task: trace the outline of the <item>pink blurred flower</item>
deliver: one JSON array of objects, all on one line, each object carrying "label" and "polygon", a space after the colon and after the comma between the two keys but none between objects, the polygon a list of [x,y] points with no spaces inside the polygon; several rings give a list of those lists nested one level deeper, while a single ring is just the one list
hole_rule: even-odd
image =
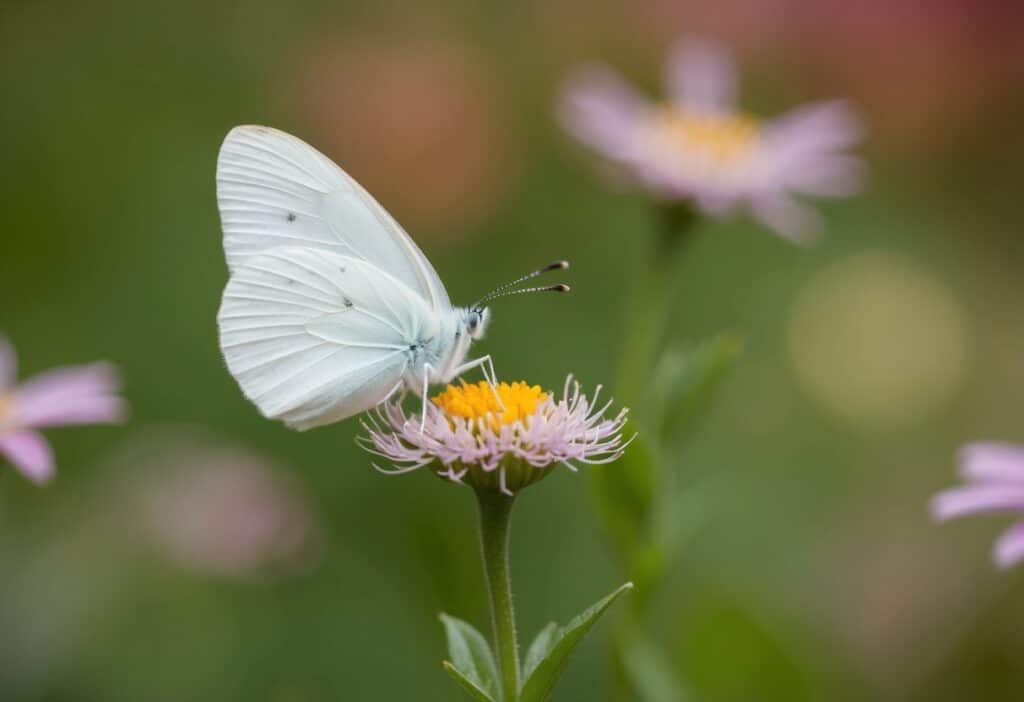
[{"label": "pink blurred flower", "polygon": [[[1021,62],[1024,57],[1024,43],[1020,40],[1024,3],[959,0],[892,2],[888,0],[816,0],[721,0],[711,3],[679,2],[675,0],[640,0],[636,2],[616,2],[619,32],[633,39],[629,47],[633,55],[652,44],[664,44],[683,31],[727,38],[731,46],[782,69],[802,85],[826,86],[854,98],[860,112],[870,116],[873,142],[889,157],[924,151],[958,153],[965,141],[971,143],[971,153],[993,142],[1005,149],[1005,136],[1015,114],[1005,106],[1014,104],[1021,91]],[[561,6],[581,0],[557,0]]]},{"label": "pink blurred flower", "polygon": [[836,101],[809,104],[773,120],[761,121],[739,111],[736,106],[736,70],[729,52],[714,42],[690,40],[676,45],[667,62],[667,85],[670,97],[666,105],[654,104],[634,91],[617,72],[601,64],[582,68],[568,79],[561,97],[558,114],[567,131],[624,171],[634,181],[663,198],[689,200],[706,215],[719,218],[746,204],[757,219],[781,235],[803,241],[821,228],[818,214],[792,197],[797,194],[831,197],[850,196],[861,187],[863,162],[846,151],[862,139],[858,120],[844,103]]},{"label": "pink blurred flower", "polygon": [[17,359],[13,346],[0,335],[0,456],[4,457],[27,478],[38,484],[46,483],[54,476],[55,464],[51,447],[38,430],[58,426],[112,423],[120,421],[125,415],[126,405],[118,395],[119,386],[114,367],[106,363],[59,368],[38,375],[16,386]]},{"label": "pink blurred flower", "polygon": [[[422,427],[419,415],[406,415],[399,400],[385,402],[364,426],[368,433],[361,443],[368,450],[391,461],[396,467],[381,472],[406,473],[433,464],[434,473],[446,479],[478,487],[497,488],[509,494],[546,476],[551,466],[561,464],[574,471],[577,463],[602,464],[618,460],[626,446],[621,433],[626,421],[627,410],[623,409],[612,419],[603,415],[612,402],[597,406],[598,388],[591,399],[580,392],[580,385],[569,376],[560,399],[524,382],[500,383],[492,389],[486,382],[450,386],[429,404],[426,420]],[[500,406],[494,393],[502,397]]]},{"label": "pink blurred flower", "polygon": [[131,468],[133,477],[125,503],[134,506],[142,540],[154,551],[181,568],[202,575],[240,580],[267,580],[309,571],[319,563],[322,539],[317,512],[301,483],[259,454],[212,437],[199,430],[168,428],[148,431],[122,450],[119,463]]},{"label": "pink blurred flower", "polygon": [[[1024,513],[1024,447],[1002,443],[989,442],[971,444],[963,448],[960,455],[960,473],[967,482],[964,486],[943,491],[934,497],[931,504],[932,512],[936,519],[945,520],[978,513],[1005,512],[1015,512]],[[993,550],[993,558],[999,567],[1006,568],[1012,566],[1024,559],[1024,519],[1009,528],[997,541]]]}]

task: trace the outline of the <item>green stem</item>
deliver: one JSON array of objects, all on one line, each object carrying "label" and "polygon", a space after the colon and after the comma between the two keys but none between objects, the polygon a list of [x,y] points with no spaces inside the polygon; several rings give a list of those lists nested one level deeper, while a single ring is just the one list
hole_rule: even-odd
[{"label": "green stem", "polygon": [[650,258],[632,291],[629,312],[625,321],[624,347],[618,377],[617,394],[625,406],[638,406],[644,395],[647,378],[656,361],[662,340],[670,306],[678,251],[690,237],[698,220],[690,206],[679,204],[663,205],[659,211],[660,219],[656,238],[650,253]]},{"label": "green stem", "polygon": [[481,544],[485,578],[489,594],[494,641],[494,648],[498,663],[502,702],[517,702],[519,691],[520,666],[510,582],[508,550],[510,519],[515,498],[494,489],[481,488],[476,491],[479,510]]},{"label": "green stem", "polygon": [[[669,204],[659,208],[658,230],[647,261],[632,291],[627,317],[624,323],[624,343],[616,393],[625,405],[637,408],[640,417],[644,416],[641,404],[646,393],[649,376],[659,358],[671,307],[676,268],[680,251],[691,238],[699,219],[693,209],[685,204]],[[640,579],[629,610],[620,614],[612,629],[609,699],[615,702],[631,702],[636,696],[627,678],[622,652],[643,624],[649,592],[644,579]]]}]

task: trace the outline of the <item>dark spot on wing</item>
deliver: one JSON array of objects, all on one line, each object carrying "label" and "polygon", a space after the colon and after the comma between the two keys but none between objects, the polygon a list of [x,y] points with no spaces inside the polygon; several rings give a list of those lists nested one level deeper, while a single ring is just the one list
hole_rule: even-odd
[{"label": "dark spot on wing", "polygon": [[353,303],[349,298],[345,297],[344,299],[343,297],[343,303],[346,308],[350,308],[353,307]]},{"label": "dark spot on wing", "polygon": [[287,221],[289,222],[293,222],[297,219],[297,215],[293,212],[288,212],[287,217]]}]

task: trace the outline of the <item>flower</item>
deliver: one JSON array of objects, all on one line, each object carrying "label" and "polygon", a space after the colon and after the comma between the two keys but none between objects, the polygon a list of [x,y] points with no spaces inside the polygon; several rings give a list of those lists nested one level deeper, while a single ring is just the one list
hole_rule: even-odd
[{"label": "flower", "polygon": [[126,409],[124,401],[117,395],[119,385],[113,366],[105,363],[59,368],[43,373],[15,386],[17,359],[14,349],[4,337],[0,336],[0,456],[4,457],[27,478],[38,484],[46,483],[53,477],[55,466],[51,447],[37,430],[49,427],[119,422],[123,418]]},{"label": "flower", "polygon": [[[931,504],[932,512],[935,518],[942,521],[971,514],[989,512],[1024,512],[1024,447],[1005,443],[985,442],[967,445],[960,451],[960,473],[968,481],[968,485],[943,491],[934,497]],[[1000,567],[1006,568],[1016,564],[1024,558],[1024,519],[1011,527],[997,540],[993,550],[993,558]]]},{"label": "flower", "polygon": [[240,581],[265,582],[308,573],[318,566],[322,557],[323,536],[317,506],[299,477],[258,452],[193,427],[172,425],[149,429],[121,445],[113,461],[124,481],[118,504],[126,507],[122,521],[134,520],[140,543],[150,553],[157,553],[176,566],[202,576]]},{"label": "flower", "polygon": [[663,198],[689,201],[707,216],[722,217],[745,203],[758,220],[781,235],[799,241],[807,239],[821,226],[817,213],[794,200],[794,193],[833,197],[853,194],[860,187],[863,165],[859,159],[843,152],[861,140],[861,130],[852,112],[840,100],[810,104],[772,120],[760,120],[739,111],[735,105],[736,71],[728,51],[714,42],[692,40],[678,44],[669,57],[667,68],[668,103],[656,105],[635,92],[614,70],[600,64],[582,68],[566,82],[558,114],[567,131],[620,168],[632,180]]},{"label": "flower", "polygon": [[407,415],[398,399],[385,402],[364,426],[369,435],[360,441],[364,448],[395,463],[393,469],[381,471],[394,474],[409,472],[429,465],[439,477],[480,488],[498,488],[507,495],[548,475],[550,466],[561,464],[576,472],[576,463],[595,464],[609,463],[620,457],[627,444],[620,435],[628,414],[625,408],[610,420],[603,415],[612,401],[596,409],[600,385],[591,400],[581,393],[579,384],[568,376],[560,399],[527,382],[502,382],[493,387],[487,383],[450,385],[427,405],[425,423],[418,415]]}]

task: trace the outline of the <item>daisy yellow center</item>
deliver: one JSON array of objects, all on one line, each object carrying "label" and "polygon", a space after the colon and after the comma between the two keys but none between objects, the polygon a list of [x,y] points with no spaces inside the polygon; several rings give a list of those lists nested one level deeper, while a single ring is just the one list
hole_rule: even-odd
[{"label": "daisy yellow center", "polygon": [[746,159],[753,152],[760,138],[761,130],[757,119],[738,113],[707,113],[666,107],[657,111],[654,116],[655,129],[669,148],[677,149],[684,155],[719,165],[729,164]]},{"label": "daisy yellow center", "polygon": [[508,424],[521,420],[535,412],[539,404],[547,400],[549,396],[537,385],[529,385],[523,381],[510,383],[502,382],[492,388],[487,382],[481,381],[474,384],[463,383],[459,386],[450,385],[442,392],[432,398],[433,403],[449,415],[472,420],[489,417],[491,425]]}]

